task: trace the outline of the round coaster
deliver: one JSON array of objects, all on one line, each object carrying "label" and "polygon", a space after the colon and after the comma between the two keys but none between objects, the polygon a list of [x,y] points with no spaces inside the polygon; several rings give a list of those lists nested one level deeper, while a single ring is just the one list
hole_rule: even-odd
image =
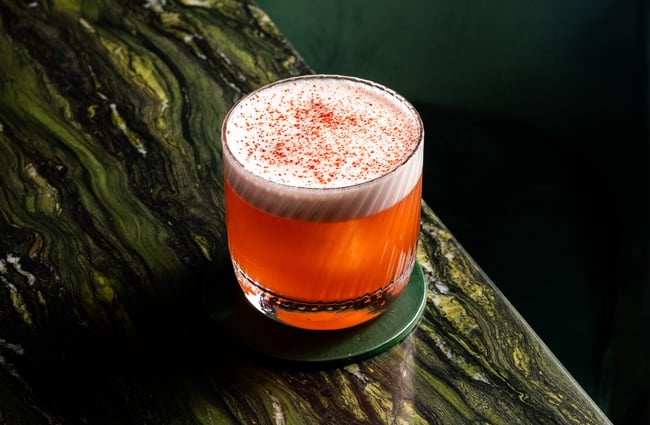
[{"label": "round coaster", "polygon": [[375,355],[398,343],[415,328],[425,309],[427,287],[421,266],[416,262],[408,284],[402,293],[384,313],[371,321],[351,328],[329,331],[319,331],[296,328],[277,322],[254,309],[240,293],[236,300],[231,300],[229,311],[216,312],[213,308],[213,318],[222,323],[235,341],[259,354],[274,359],[293,362],[312,363],[352,362]]}]

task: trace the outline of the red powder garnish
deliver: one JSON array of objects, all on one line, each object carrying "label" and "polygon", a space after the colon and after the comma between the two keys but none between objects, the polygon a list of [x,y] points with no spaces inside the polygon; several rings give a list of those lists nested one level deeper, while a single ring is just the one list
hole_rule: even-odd
[{"label": "red powder garnish", "polygon": [[270,180],[289,185],[312,187],[343,187],[374,179],[394,169],[410,156],[419,143],[421,138],[419,122],[415,113],[392,95],[376,87],[343,80],[318,79],[294,81],[285,86],[271,86],[242,101],[231,113],[226,134],[228,144],[235,157],[250,171]]}]

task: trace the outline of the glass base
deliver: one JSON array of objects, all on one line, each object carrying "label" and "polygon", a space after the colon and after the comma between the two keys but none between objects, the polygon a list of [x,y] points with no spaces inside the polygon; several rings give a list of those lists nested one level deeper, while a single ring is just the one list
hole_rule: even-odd
[{"label": "glass base", "polygon": [[[416,327],[425,309],[427,286],[421,266],[416,262],[406,286],[402,292],[388,307],[386,311],[369,321],[353,327],[339,330],[317,331],[298,328],[282,324],[260,313],[242,295],[237,284],[235,287],[240,293],[226,301],[221,298],[215,305],[208,305],[213,319],[231,336],[234,341],[246,349],[270,359],[311,364],[328,363],[344,363],[357,361],[380,353],[401,341]],[[209,296],[205,302],[210,303]]]},{"label": "glass base", "polygon": [[358,325],[373,319],[386,311],[408,283],[409,277],[412,271],[412,266],[385,287],[359,298],[335,303],[300,302],[288,299],[273,293],[262,287],[239,268],[237,264],[233,262],[236,277],[246,297],[253,307],[270,318],[287,325],[310,330],[337,330]]}]

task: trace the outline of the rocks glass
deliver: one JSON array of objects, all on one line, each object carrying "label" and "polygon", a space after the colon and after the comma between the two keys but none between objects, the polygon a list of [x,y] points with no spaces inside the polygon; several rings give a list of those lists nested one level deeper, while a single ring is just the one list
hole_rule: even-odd
[{"label": "rocks glass", "polygon": [[415,260],[420,218],[424,129],[418,113],[402,96],[379,84],[358,78],[335,75],[307,75],[278,81],[260,88],[238,101],[227,114],[222,129],[226,217],[229,250],[237,279],[248,301],[262,313],[280,322],[299,328],[325,330],[348,328],[375,318],[386,310],[407,284]]}]

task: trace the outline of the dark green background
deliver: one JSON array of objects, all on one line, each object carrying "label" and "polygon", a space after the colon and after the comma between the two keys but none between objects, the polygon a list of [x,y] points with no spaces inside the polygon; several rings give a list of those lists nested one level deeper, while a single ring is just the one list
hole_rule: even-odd
[{"label": "dark green background", "polygon": [[416,105],[425,121],[426,143],[424,198],[493,281],[501,289],[572,374],[616,424],[650,423],[650,286],[648,278],[648,33],[648,6],[641,0],[446,1],[294,0],[259,0],[258,2],[316,72],[354,75],[379,81],[399,91]]}]

